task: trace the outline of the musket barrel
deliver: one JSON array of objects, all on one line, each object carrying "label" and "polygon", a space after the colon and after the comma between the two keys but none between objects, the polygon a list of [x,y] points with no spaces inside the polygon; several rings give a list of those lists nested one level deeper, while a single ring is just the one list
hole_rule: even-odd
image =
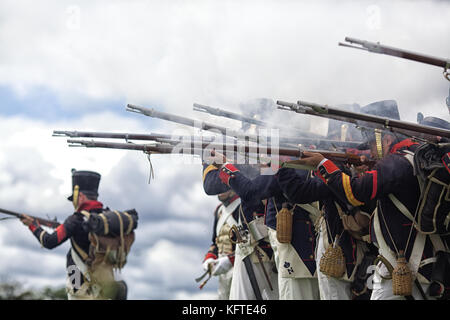
[{"label": "musket barrel", "polygon": [[128,109],[129,107],[128,111],[133,110],[139,110],[143,114],[147,116],[161,119],[174,122],[195,128],[199,128],[203,130],[218,130],[221,134],[225,135],[228,128],[226,128],[212,124],[197,120],[194,120],[189,118],[167,113],[158,111],[151,109],[130,104],[127,105]]},{"label": "musket barrel", "polygon": [[[450,69],[450,60],[414,52],[406,50],[384,45],[377,43],[367,41],[349,37],[345,37],[345,41],[361,45],[369,51],[372,52],[384,54],[399,57],[410,60],[440,67],[446,69]],[[357,48],[356,46],[352,48]]]},{"label": "musket barrel", "polygon": [[206,136],[198,136],[194,135],[188,136],[183,136],[166,134],[154,133],[147,134],[129,133],[100,132],[80,131],[53,131],[58,134],[53,136],[62,136],[74,138],[99,138],[114,139],[137,140],[154,141],[158,141],[162,139],[175,139],[175,138],[183,140],[195,140],[199,139],[203,141],[213,141],[214,137]]},{"label": "musket barrel", "polygon": [[403,121],[382,117],[337,109],[326,106],[299,100],[297,104],[312,108],[306,111],[307,114],[336,119],[343,121],[354,123],[358,125],[366,126],[372,124],[376,124],[380,129],[395,131],[408,135],[412,135],[419,133],[426,135],[430,138],[433,136],[439,136],[441,137],[450,138],[450,130],[420,125],[415,123]]},{"label": "musket barrel", "polygon": [[242,121],[265,127],[271,127],[269,124],[263,121],[259,120],[232,112],[224,110],[217,108],[210,107],[205,105],[194,103],[194,108],[196,108],[204,112],[210,113],[214,115],[219,116],[230,118],[235,120]]}]

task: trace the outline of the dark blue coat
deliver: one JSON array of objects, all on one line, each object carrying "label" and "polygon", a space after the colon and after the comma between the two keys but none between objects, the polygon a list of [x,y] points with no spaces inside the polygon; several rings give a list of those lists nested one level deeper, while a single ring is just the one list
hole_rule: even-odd
[{"label": "dark blue coat", "polygon": [[[205,193],[209,195],[217,195],[225,192],[231,189],[230,186],[223,183],[219,176],[220,172],[217,167],[211,165],[203,164],[203,185]],[[241,197],[242,212],[248,222],[252,221],[255,216],[264,216],[265,212],[265,206],[261,199],[249,198],[246,197],[244,198]],[[273,253],[269,243],[261,240],[259,243],[259,247],[267,253],[269,257],[272,257]],[[248,166],[243,165],[239,167],[250,176],[255,176],[255,170]]]},{"label": "dark blue coat", "polygon": [[[384,239],[392,251],[405,250],[407,260],[410,257],[416,234],[416,229],[411,227],[411,222],[393,203],[388,196],[391,192],[399,201],[405,205],[412,214],[415,212],[420,194],[419,184],[413,173],[413,168],[405,156],[404,150],[414,150],[419,145],[407,139],[398,143],[391,148],[390,154],[377,162],[373,169],[361,176],[352,178],[344,173],[329,160],[322,164],[319,169],[329,186],[351,205],[356,206],[361,206],[376,200],[377,204],[381,230]],[[431,240],[427,239],[422,259],[426,259],[433,256]],[[432,264],[428,264],[419,269],[420,273],[429,279],[431,274]],[[373,219],[371,219],[370,231],[371,241],[377,243],[375,235]],[[411,238],[406,249],[406,245],[411,231]]]},{"label": "dark blue coat", "polygon": [[324,217],[326,222],[328,237],[328,241],[330,245],[338,234],[340,238],[339,244],[343,250],[347,267],[347,274],[349,278],[353,272],[357,259],[357,251],[355,239],[347,232],[343,232],[344,230],[336,205],[337,202],[341,208],[345,208],[345,204],[339,201],[333,193],[321,179],[317,177],[313,177],[297,174],[295,169],[283,168],[277,173],[279,184],[284,193],[289,200],[294,203],[303,203],[319,201],[324,213]]},{"label": "dark blue coat", "polygon": [[[277,211],[282,210],[282,204],[290,201],[284,196],[277,179],[276,175],[260,175],[251,180],[239,171],[228,172],[228,185],[240,196],[242,201],[253,201],[260,202],[265,199],[268,199],[265,220],[268,227],[276,230],[276,217]],[[300,207],[296,207],[294,210],[292,239],[291,243],[307,267],[311,274],[314,274],[316,269],[315,256],[316,236],[314,227],[314,223],[310,218],[309,213]],[[298,170],[298,174],[305,176],[309,173]],[[222,176],[226,175],[222,173]]]}]

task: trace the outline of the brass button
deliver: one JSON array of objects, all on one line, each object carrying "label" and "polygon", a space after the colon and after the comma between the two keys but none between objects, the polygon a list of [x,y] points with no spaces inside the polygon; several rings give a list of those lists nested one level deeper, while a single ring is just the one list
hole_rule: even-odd
[{"label": "brass button", "polygon": [[310,259],[313,259],[315,257],[312,255],[310,255]]}]

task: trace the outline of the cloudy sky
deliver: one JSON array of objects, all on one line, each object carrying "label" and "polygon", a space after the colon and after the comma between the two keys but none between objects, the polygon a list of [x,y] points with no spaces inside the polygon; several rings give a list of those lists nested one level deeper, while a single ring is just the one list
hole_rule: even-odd
[{"label": "cloudy sky", "polygon": [[[127,265],[122,273],[129,285],[129,297],[135,299],[195,299],[214,298],[217,284],[213,279],[201,292],[193,279],[202,273],[201,261],[210,243],[213,211],[218,199],[204,194],[201,184],[201,166],[198,161],[186,162],[171,156],[151,156],[156,178],[149,183],[149,161],[141,152],[98,149],[68,148],[65,139],[51,136],[53,130],[81,130],[147,133],[181,130],[179,126],[125,111],[126,104],[131,103],[231,126],[239,124],[192,111],[192,103],[197,102],[239,112],[238,103],[260,97],[294,102],[299,99],[326,104],[356,103],[364,105],[377,100],[396,99],[402,120],[415,121],[417,112],[449,119],[445,99],[449,93],[449,84],[439,68],[410,61],[337,46],[348,36],[445,58],[450,58],[448,35],[450,19],[450,1],[324,1],[259,0],[255,1],[11,1],[3,0],[0,7],[0,207],[36,215],[56,217],[62,222],[73,210],[67,199],[71,187],[70,168],[99,171],[102,175],[100,198],[106,205],[119,209],[136,208],[140,215],[137,239]],[[70,245],[66,243],[52,251],[42,249],[31,233],[15,220],[0,221],[0,277],[21,281],[27,286],[38,288],[46,285],[61,286],[65,280],[65,255]],[[316,120],[278,110],[276,114],[317,131]]]}]

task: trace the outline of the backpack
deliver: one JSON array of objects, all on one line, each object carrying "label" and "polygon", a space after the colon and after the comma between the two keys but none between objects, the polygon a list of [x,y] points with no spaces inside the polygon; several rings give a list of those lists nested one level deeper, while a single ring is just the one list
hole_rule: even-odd
[{"label": "backpack", "polygon": [[83,228],[89,232],[89,238],[90,244],[88,257],[85,263],[92,269],[102,264],[112,267],[114,269],[121,269],[126,263],[127,256],[135,239],[135,235],[134,231],[137,227],[138,215],[135,209],[124,211],[111,210],[107,208],[102,213],[97,213],[81,212],[88,218],[83,224]]},{"label": "backpack", "polygon": [[414,173],[418,179],[421,192],[418,205],[416,209],[416,219],[418,231],[425,234],[434,234],[445,235],[450,234],[449,224],[450,222],[450,143],[445,143],[435,144],[425,143],[417,148],[414,154],[413,161]]},{"label": "backpack", "polygon": [[405,158],[410,162],[413,167],[415,176],[417,177],[420,189],[420,195],[418,204],[414,216],[393,194],[389,194],[390,199],[398,209],[412,221],[414,220],[417,230],[423,234],[429,234],[446,235],[450,234],[449,226],[450,220],[450,143],[444,143],[436,144],[426,143],[421,145],[413,152],[406,150]]}]

